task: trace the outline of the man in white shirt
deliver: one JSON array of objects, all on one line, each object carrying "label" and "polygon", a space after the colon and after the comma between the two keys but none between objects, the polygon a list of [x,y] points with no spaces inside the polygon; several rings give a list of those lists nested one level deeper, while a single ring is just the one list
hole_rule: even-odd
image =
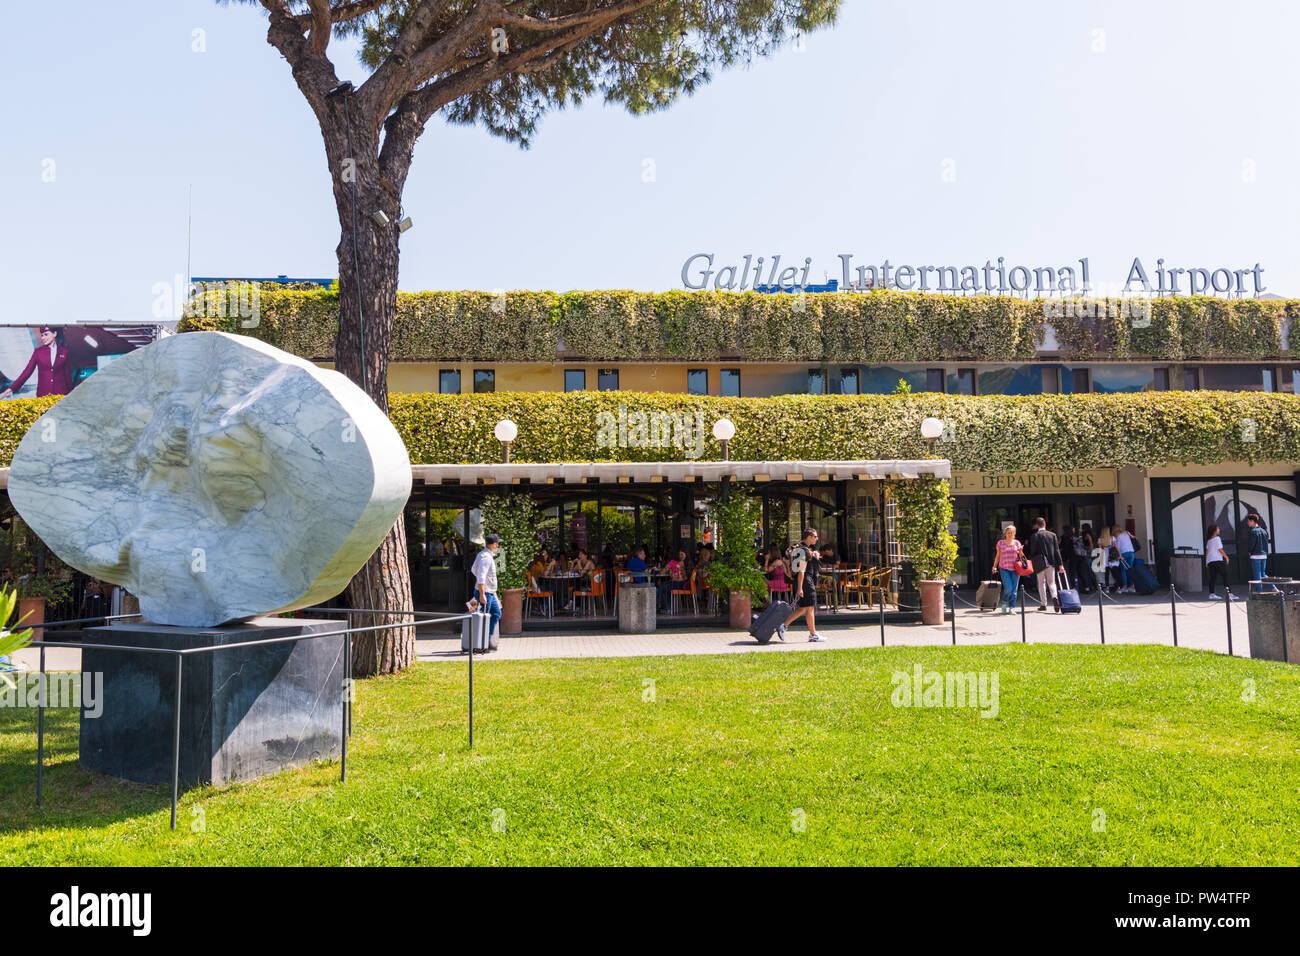
[{"label": "man in white shirt", "polygon": [[497,572],[495,556],[500,546],[500,537],[494,534],[490,534],[485,537],[485,548],[478,553],[472,566],[472,572],[476,580],[476,594],[480,608],[490,614],[489,640],[494,634],[502,612],[497,596]]}]

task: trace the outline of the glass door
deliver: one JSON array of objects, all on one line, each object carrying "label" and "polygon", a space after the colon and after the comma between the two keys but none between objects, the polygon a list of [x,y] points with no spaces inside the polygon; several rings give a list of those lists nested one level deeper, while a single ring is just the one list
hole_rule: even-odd
[{"label": "glass door", "polygon": [[[1049,527],[1052,526],[1052,512],[1050,503],[1043,502],[1018,503],[1016,524],[1017,530],[1017,536],[1023,543],[1027,543],[1029,537],[1033,532],[1036,519],[1043,516]],[[1058,533],[1060,529],[1054,528]]]},{"label": "glass door", "polygon": [[957,545],[957,554],[953,574],[953,581],[959,586],[977,587],[980,580],[980,567],[975,558],[975,523],[974,516],[975,508],[970,505],[959,505],[954,507],[955,536]]}]

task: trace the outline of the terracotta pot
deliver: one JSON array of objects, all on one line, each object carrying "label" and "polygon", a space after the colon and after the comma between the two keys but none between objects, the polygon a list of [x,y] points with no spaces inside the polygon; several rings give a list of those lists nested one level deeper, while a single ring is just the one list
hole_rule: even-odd
[{"label": "terracotta pot", "polygon": [[729,626],[734,629],[748,629],[752,622],[752,602],[750,592],[730,592],[729,597]]},{"label": "terracotta pot", "polygon": [[922,623],[929,625],[944,624],[944,589],[946,582],[942,580],[919,580],[917,584],[921,595]]},{"label": "terracotta pot", "polygon": [[504,589],[500,594],[502,613],[498,626],[501,634],[514,636],[522,633],[522,619],[523,599],[525,592],[524,588]]},{"label": "terracotta pot", "polygon": [[43,629],[36,625],[44,623],[45,600],[43,597],[20,598],[17,618],[20,623],[17,625],[18,629],[29,627],[33,628],[31,639],[35,641],[42,640]]}]

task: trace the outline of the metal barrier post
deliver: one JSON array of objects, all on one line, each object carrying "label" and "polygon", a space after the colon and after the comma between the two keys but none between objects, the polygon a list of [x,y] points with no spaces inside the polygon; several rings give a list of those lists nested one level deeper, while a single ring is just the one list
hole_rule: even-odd
[{"label": "metal barrier post", "polygon": [[1176,613],[1176,589],[1174,584],[1171,579],[1170,588],[1171,618],[1173,631],[1173,646],[1178,648],[1178,637]]},{"label": "metal barrier post", "polygon": [[1286,600],[1286,592],[1279,588],[1279,603],[1281,611],[1281,630],[1282,652],[1282,659],[1284,663],[1288,663],[1288,647]]},{"label": "metal barrier post", "polygon": [[46,677],[46,658],[45,649],[43,645],[40,649],[40,664],[38,694],[38,751],[37,790],[36,807],[40,807],[42,802],[43,788],[43,773],[44,751],[43,745],[44,733],[44,712]]},{"label": "metal barrier post", "polygon": [[1231,617],[1231,605],[1233,598],[1229,585],[1225,584],[1225,607],[1227,626],[1227,630],[1228,652],[1229,656],[1233,656],[1232,622]]},{"label": "metal barrier post", "polygon": [[949,587],[951,618],[952,645],[956,647],[957,639],[956,623],[955,584],[950,583]]},{"label": "metal barrier post", "polygon": [[183,665],[183,654],[176,653],[176,682],[173,739],[172,788],[171,815],[171,830],[176,831],[179,773],[179,757],[182,693]]},{"label": "metal barrier post", "polygon": [[345,634],[344,649],[345,660],[343,665],[344,677],[343,685],[344,689],[341,711],[341,767],[340,782],[346,782],[346,770],[348,738],[350,733],[349,722],[350,700],[352,692],[352,686],[350,678],[350,633]]},{"label": "metal barrier post", "polygon": [[468,695],[468,719],[469,749],[473,748],[473,668],[474,652],[477,641],[477,614],[469,618],[469,640]]},{"label": "metal barrier post", "polygon": [[885,605],[882,588],[880,599],[880,611],[879,618],[881,647],[885,647]]},{"label": "metal barrier post", "polygon": [[1022,576],[1018,582],[1017,592],[1022,630],[1022,644],[1027,642],[1027,637],[1025,607],[1024,598],[1025,594],[1024,577]]},{"label": "metal barrier post", "polygon": [[1098,606],[1101,644],[1105,645],[1104,617],[1103,594],[1103,589],[1099,580],[1097,591],[1097,600]]}]

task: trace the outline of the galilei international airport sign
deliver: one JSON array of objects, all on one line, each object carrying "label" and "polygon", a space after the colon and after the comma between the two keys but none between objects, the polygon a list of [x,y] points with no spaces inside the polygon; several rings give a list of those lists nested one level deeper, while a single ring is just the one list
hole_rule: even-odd
[{"label": "galilei international airport sign", "polygon": [[[1087,294],[1093,289],[1088,258],[1081,258],[1068,265],[1044,266],[1007,265],[1003,256],[979,265],[894,265],[887,259],[878,264],[855,264],[853,254],[838,254],[842,290],[884,288],[911,291],[1000,294],[1030,292],[1036,295]],[[765,257],[748,254],[736,262],[719,262],[715,254],[700,252],[687,257],[681,269],[682,286],[688,290],[742,291],[760,287],[766,291],[798,292],[808,286],[814,260],[807,256],[797,265],[782,265],[782,256]],[[1258,262],[1247,268],[1173,267],[1158,257],[1150,268],[1139,258],[1133,259],[1120,294],[1161,295],[1221,294],[1258,296],[1266,290],[1261,278],[1264,270]]]}]

